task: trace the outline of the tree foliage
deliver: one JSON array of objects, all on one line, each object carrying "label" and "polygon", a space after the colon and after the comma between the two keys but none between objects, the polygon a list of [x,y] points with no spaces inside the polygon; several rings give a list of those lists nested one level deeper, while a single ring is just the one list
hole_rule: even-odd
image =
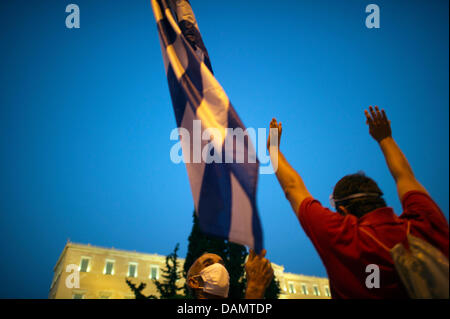
[{"label": "tree foliage", "polygon": [[140,283],[140,284],[137,288],[135,283],[134,285],[129,279],[125,278],[125,280],[127,284],[133,292],[135,295],[135,299],[157,299],[157,297],[153,295],[146,296],[141,292],[145,289],[146,285],[145,283]]}]

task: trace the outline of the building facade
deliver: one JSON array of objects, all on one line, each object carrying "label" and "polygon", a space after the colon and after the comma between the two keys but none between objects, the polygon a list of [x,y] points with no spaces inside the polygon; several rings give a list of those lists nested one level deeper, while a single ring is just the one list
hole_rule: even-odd
[{"label": "building facade", "polygon": [[[135,297],[125,280],[126,279],[137,285],[143,282],[146,286],[142,294],[160,296],[152,279],[160,279],[161,269],[165,268],[165,256],[160,255],[121,250],[113,248],[105,248],[89,245],[67,242],[54,268],[54,276],[50,287],[49,298],[54,299],[131,299]],[[316,299],[331,298],[328,279],[301,275],[285,272],[283,266],[272,263],[276,279],[279,281],[281,290],[280,299]],[[185,259],[179,258],[179,266],[181,270]],[[180,287],[184,285],[184,277],[177,282]]]}]

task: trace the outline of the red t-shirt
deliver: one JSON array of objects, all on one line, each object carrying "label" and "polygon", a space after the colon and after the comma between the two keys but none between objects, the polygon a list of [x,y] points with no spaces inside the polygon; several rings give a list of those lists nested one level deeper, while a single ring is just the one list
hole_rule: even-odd
[{"label": "red t-shirt", "polygon": [[[301,204],[297,216],[304,230],[311,240],[318,252],[326,268],[330,283],[330,288],[333,298],[408,298],[407,294],[395,270],[390,254],[371,238],[361,230],[361,227],[372,234],[385,245],[391,248],[400,242],[405,242],[407,222],[411,221],[411,234],[425,240],[440,250],[448,257],[449,253],[449,229],[448,222],[439,208],[427,194],[417,191],[411,191],[404,195],[402,201],[403,212],[400,217],[396,216],[392,208],[388,207],[380,208],[366,214],[360,218],[353,215],[343,216],[324,207],[318,201],[311,197],[305,199]],[[370,264],[375,264],[379,266],[380,274],[380,288],[367,288],[365,282],[371,272],[366,272],[366,267]]]}]

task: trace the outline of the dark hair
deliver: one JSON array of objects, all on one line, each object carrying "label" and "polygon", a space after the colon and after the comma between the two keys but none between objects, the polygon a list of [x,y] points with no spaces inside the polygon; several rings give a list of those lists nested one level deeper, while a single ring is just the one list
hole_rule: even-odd
[{"label": "dark hair", "polygon": [[[353,215],[360,217],[378,208],[386,207],[386,201],[381,197],[383,194],[375,181],[364,174],[364,172],[357,172],[359,173],[347,175],[338,181],[334,188],[333,195],[336,204],[336,208],[338,212],[342,213],[338,207],[343,206]],[[338,200],[357,193],[378,193],[380,196],[370,196],[339,201]]]}]

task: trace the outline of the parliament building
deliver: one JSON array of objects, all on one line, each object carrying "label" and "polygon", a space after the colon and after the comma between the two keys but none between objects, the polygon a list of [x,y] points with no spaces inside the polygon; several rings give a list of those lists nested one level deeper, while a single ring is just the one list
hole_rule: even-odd
[{"label": "parliament building", "polygon": [[[142,253],[111,248],[104,248],[95,246],[75,243],[68,241],[65,246],[54,268],[54,274],[49,293],[49,299],[134,299],[135,295],[124,280],[128,279],[137,286],[142,282],[147,285],[142,292],[146,296],[150,295],[159,296],[157,289],[152,280],[160,278],[161,269],[165,268],[165,256],[154,254]],[[328,279],[285,272],[283,266],[272,263],[275,276],[279,282],[281,290],[279,299],[327,299],[331,298]],[[178,281],[180,286],[184,286],[184,277]],[[179,264],[183,265],[184,259],[178,258]]]}]

